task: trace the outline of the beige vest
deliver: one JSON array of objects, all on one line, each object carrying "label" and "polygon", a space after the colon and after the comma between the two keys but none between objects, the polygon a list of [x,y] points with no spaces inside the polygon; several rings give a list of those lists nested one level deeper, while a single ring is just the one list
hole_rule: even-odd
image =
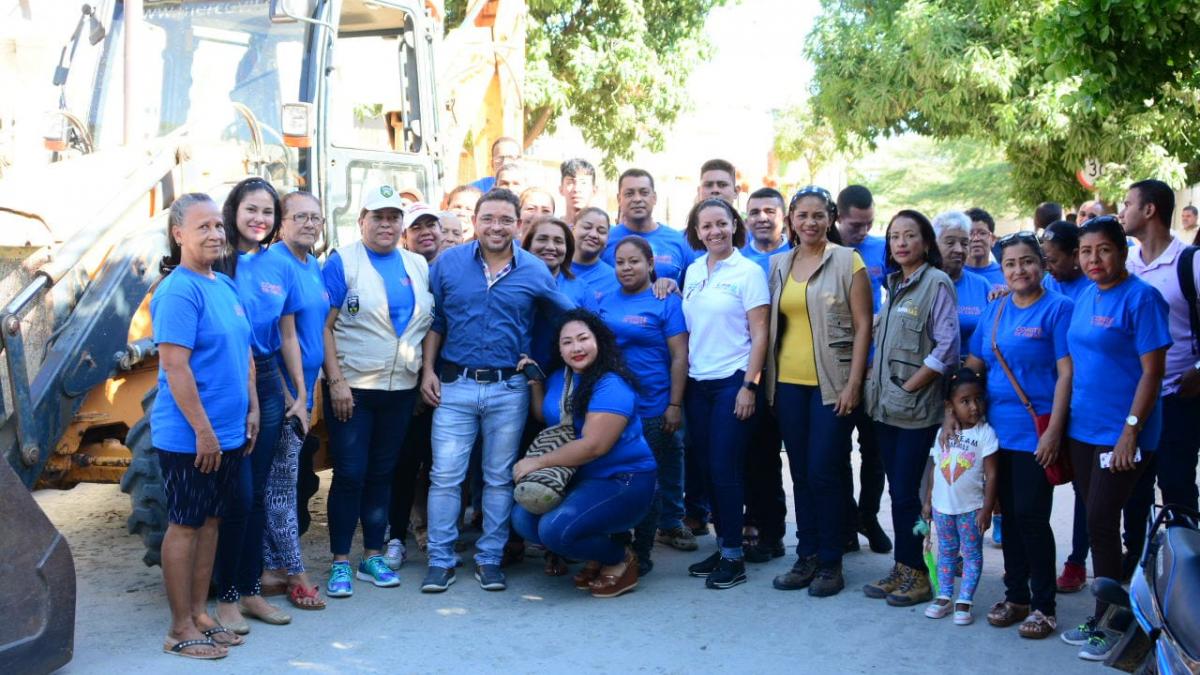
[{"label": "beige vest", "polygon": [[[812,332],[812,342],[823,405],[833,405],[848,382],[853,351],[854,332],[850,304],[850,290],[853,277],[853,250],[833,243],[827,243],[821,263],[808,281],[806,289],[807,312]],[[778,378],[778,350],[783,334],[787,331],[786,316],[780,317],[779,305],[788,276],[799,250],[793,248],[789,253],[771,256],[768,281],[771,299],[769,322],[769,349],[766,366],[766,391],[768,403],[774,406],[774,396]]]},{"label": "beige vest", "polygon": [[394,391],[415,388],[422,363],[422,341],[432,322],[433,297],[429,289],[428,265],[423,257],[403,249],[397,249],[411,283],[414,297],[413,314],[402,335],[397,337],[389,315],[388,302],[383,279],[371,263],[363,243],[357,242],[339,249],[344,268],[347,293],[333,326],[337,347],[337,356],[343,375],[350,387],[360,389]]}]

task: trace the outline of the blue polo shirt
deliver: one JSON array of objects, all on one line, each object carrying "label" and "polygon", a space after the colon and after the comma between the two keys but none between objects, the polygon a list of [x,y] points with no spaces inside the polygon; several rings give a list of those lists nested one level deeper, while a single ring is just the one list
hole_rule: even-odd
[{"label": "blue polo shirt", "polygon": [[955,284],[958,306],[961,340],[962,345],[968,345],[972,335],[980,322],[980,318],[988,307],[988,297],[991,287],[987,280],[976,274],[964,269]]},{"label": "blue polo shirt", "polygon": [[514,245],[510,271],[489,287],[484,270],[484,263],[477,240],[444,251],[430,271],[430,286],[435,301],[432,329],[444,337],[440,358],[461,367],[480,368],[514,367],[522,353],[529,354],[535,313],[539,311],[547,313],[551,321],[575,306],[558,288],[545,263],[534,255]]},{"label": "blue polo shirt", "polygon": [[[383,280],[388,303],[389,317],[393,326],[396,336],[402,335],[411,320],[415,305],[415,295],[401,255],[397,249],[387,254],[380,254],[364,246],[368,258],[372,266]],[[343,259],[335,250],[327,260],[322,273],[328,296],[329,308],[341,308],[351,290],[347,288]]]},{"label": "blue polo shirt", "polygon": [[964,268],[965,270],[979,275],[985,278],[991,285],[993,290],[999,290],[1007,288],[1007,283],[1005,279],[1000,264],[991,259],[985,267],[974,267],[967,264]]},{"label": "blue polo shirt", "polygon": [[617,279],[614,267],[598,258],[594,263],[587,265],[572,261],[571,266],[572,273],[590,287],[597,302],[603,298],[606,294],[620,290],[620,283]]},{"label": "blue polo shirt", "polygon": [[[641,419],[635,412],[637,396],[632,386],[615,373],[610,372],[603,375],[596,383],[586,411],[583,415],[573,415],[572,421],[577,437],[585,437],[586,413],[610,413],[624,416],[628,421],[617,442],[604,454],[579,467],[577,474],[580,478],[605,478],[622,473],[635,473],[655,470],[657,466],[652,452],[644,437]],[[546,386],[546,393],[543,403],[543,414],[548,427],[560,423],[560,404],[564,383],[564,369],[559,369],[549,376]]]},{"label": "blue polo shirt", "polygon": [[1073,300],[1077,300],[1082,291],[1094,283],[1084,275],[1082,275],[1072,281],[1064,282],[1057,281],[1052,275],[1047,274],[1043,282],[1043,286],[1048,290],[1052,290],[1061,294]]},{"label": "blue polo shirt", "polygon": [[[1168,305],[1156,289],[1132,275],[1113,288],[1101,291],[1095,283],[1084,289],[1075,305],[1068,336],[1073,372],[1069,436],[1080,442],[1103,446],[1114,446],[1123,430],[1142,371],[1140,356],[1172,344],[1168,324]],[[1161,428],[1161,406],[1157,402],[1149,415],[1137,440],[1142,451],[1157,450]]]},{"label": "blue polo shirt", "polygon": [[[298,288],[301,299],[300,305],[294,316],[301,357],[309,409],[311,410],[315,381],[323,364],[324,348],[323,334],[325,321],[330,307],[329,296],[323,280],[321,267],[315,256],[307,255],[304,263],[297,259],[283,242],[278,242],[270,247],[265,255],[282,257],[290,262],[296,269]],[[296,390],[288,374],[280,353],[279,366],[286,385],[294,397]]]},{"label": "blue polo shirt", "polygon": [[630,371],[638,376],[639,392],[637,414],[645,419],[662,415],[670,402],[670,353],[667,342],[668,338],[688,332],[682,309],[682,300],[678,294],[671,294],[663,300],[656,299],[651,288],[631,295],[621,291],[604,296],[600,304],[600,316],[613,331]]},{"label": "blue polo shirt", "polygon": [[1020,308],[1007,296],[987,306],[969,343],[969,353],[983,361],[986,367],[988,404],[987,418],[999,438],[1001,448],[1032,453],[1037,450],[1037,435],[1033,420],[1021,402],[992,349],[992,332],[997,313],[1003,305],[999,324],[996,328],[996,344],[1017,381],[1039,415],[1051,413],[1057,379],[1057,361],[1068,355],[1068,330],[1074,305],[1067,297],[1048,290],[1030,307]]},{"label": "blue polo shirt", "polygon": [[603,261],[611,266],[615,264],[615,249],[626,236],[635,234],[644,238],[650,245],[654,255],[655,271],[658,278],[669,278],[675,280],[678,286],[683,287],[683,278],[689,265],[694,261],[696,254],[691,248],[682,232],[673,229],[659,222],[652,232],[635,232],[622,223],[610,229],[607,247],[602,256]]},{"label": "blue polo shirt", "polygon": [[235,282],[239,298],[245,308],[252,326],[252,346],[255,357],[269,356],[279,351],[281,344],[281,337],[278,325],[281,316],[295,314],[303,304],[296,267],[279,256],[268,254],[269,249],[264,247],[252,253],[239,253]]},{"label": "blue polo shirt", "polygon": [[748,259],[758,264],[764,270],[764,274],[769,275],[770,258],[776,255],[787,252],[791,250],[790,242],[785,237],[781,245],[769,252],[761,252],[756,248],[752,238],[748,237],[749,239],[746,244],[741,250],[742,255]]},{"label": "blue polo shirt", "polygon": [[[219,272],[211,279],[180,266],[163,279],[154,292],[150,305],[154,341],[156,345],[171,344],[190,349],[189,363],[201,403],[223,452],[242,448],[246,442],[246,418],[249,407],[249,350],[251,342],[251,326],[233,280]],[[158,391],[151,414],[151,433],[153,446],[163,451],[196,454],[195,432],[178,406],[161,363],[158,374]]]},{"label": "blue polo shirt", "polygon": [[886,252],[887,248],[886,241],[883,237],[867,235],[859,245],[853,247],[863,259],[871,285],[873,302],[873,314],[878,315],[880,311],[882,299],[882,290],[886,283]]}]

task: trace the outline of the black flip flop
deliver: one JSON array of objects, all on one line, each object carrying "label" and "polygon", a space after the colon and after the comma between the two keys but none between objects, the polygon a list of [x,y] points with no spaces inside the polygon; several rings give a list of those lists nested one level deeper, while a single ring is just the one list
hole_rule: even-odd
[{"label": "black flip flop", "polygon": [[[239,646],[245,644],[245,640],[228,628],[222,625],[218,625],[214,627],[203,631],[201,633],[219,646],[232,647]],[[214,635],[225,633],[233,636],[231,642],[218,642],[212,639]]]}]

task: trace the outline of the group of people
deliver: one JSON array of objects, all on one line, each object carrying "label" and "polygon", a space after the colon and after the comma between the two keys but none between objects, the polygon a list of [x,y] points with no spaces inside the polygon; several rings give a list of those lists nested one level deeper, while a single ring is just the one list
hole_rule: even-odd
[{"label": "group of people", "polygon": [[[262,595],[277,588],[300,610],[323,609],[325,601],[305,569],[298,542],[306,523],[309,413],[319,385],[333,473],[327,502],[331,562],[323,597],[351,597],[356,581],[396,587],[410,531],[422,530],[429,559],[421,592],[444,592],[456,581],[464,511],[478,515],[474,578],[485,591],[506,589],[504,566],[528,549],[543,552],[546,575],[562,576],[581,561],[571,583],[598,598],[619,597],[652,570],[655,543],[693,551],[712,525],[715,548],[687,570],[713,590],[747,582],[747,564],[784,556],[785,505],[781,453],[786,450],[795,502],[796,561],[772,586],[824,598],[844,590],[843,554],[858,549],[860,532],[874,552],[894,554],[892,568],[862,591],[895,607],[928,603],[924,615],[970,624],[986,530],[995,529],[1003,550],[1005,597],[987,610],[987,622],[1042,639],[1058,629],[1055,594],[1082,589],[1089,548],[1095,575],[1123,580],[1133,571],[1156,483],[1165,501],[1195,507],[1200,371],[1192,318],[1199,271],[1170,229],[1175,193],[1154,179],[1131,185],[1118,217],[1090,212],[996,239],[993,217],[978,207],[929,217],[903,209],[874,237],[874,201],[867,187],[804,187],[788,197],[766,186],[739,200],[736,169],[723,159],[703,164],[695,202],[682,231],[655,221],[656,183],[648,172],[630,168],[616,181],[619,219],[592,205],[597,172],[583,159],[562,164],[562,217],[549,190],[465,185],[448,193],[444,212],[407,200],[391,185],[363,187],[358,241],[340,244],[320,265],[311,250],[324,225],[321,203],[304,191],[281,196],[262,178],[240,182],[221,208],[204,194],[183,195],[170,207],[170,255],[150,305],[161,370],[151,424],[170,511],[162,564],[173,619],[163,651],[193,658],[222,658],[250,632],[246,618],[286,624],[291,618]],[[1050,515],[1054,484],[1068,480],[1076,490],[1073,550],[1059,578]],[[1060,635],[1089,659],[1103,659],[1115,641],[1098,600],[1092,617]],[[514,501],[514,488],[548,471],[564,477],[549,510]],[[886,478],[895,546],[876,518]],[[502,138],[492,149],[497,170],[516,160]],[[927,536],[939,542],[936,571],[924,562]],[[858,498],[850,466],[853,447],[861,454]],[[211,577],[220,594],[214,615],[206,606]],[[362,555],[351,561],[352,540],[361,525]],[[460,225],[463,241],[445,231],[448,216]]]}]

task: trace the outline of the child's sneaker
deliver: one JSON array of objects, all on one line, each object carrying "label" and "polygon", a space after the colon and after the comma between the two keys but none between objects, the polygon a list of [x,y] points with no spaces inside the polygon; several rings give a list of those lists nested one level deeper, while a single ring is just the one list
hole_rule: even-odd
[{"label": "child's sneaker", "polygon": [[387,542],[386,550],[384,554],[384,561],[391,570],[399,570],[407,558],[406,548],[403,542],[398,539],[392,539]]},{"label": "child's sneaker", "polygon": [[941,619],[948,615],[954,607],[949,598],[937,597],[934,602],[927,606],[924,612],[925,616],[932,619]]},{"label": "child's sneaker", "polygon": [[327,584],[326,595],[332,598],[349,597],[353,595],[352,570],[348,561],[337,561],[332,564],[330,570],[330,576]]},{"label": "child's sneaker", "polygon": [[[960,601],[956,603],[953,620],[955,625],[964,626],[972,624],[975,621],[972,613],[972,604]],[[967,609],[959,609],[964,606]]]},{"label": "child's sneaker", "polygon": [[1079,658],[1092,661],[1104,661],[1112,651],[1119,639],[1120,635],[1104,629],[1096,629],[1089,638],[1087,643],[1083,645],[1078,653]]},{"label": "child's sneaker", "polygon": [[361,561],[356,575],[359,580],[369,581],[378,587],[393,587],[400,585],[400,580],[397,574],[388,567],[382,555],[375,555]]}]

